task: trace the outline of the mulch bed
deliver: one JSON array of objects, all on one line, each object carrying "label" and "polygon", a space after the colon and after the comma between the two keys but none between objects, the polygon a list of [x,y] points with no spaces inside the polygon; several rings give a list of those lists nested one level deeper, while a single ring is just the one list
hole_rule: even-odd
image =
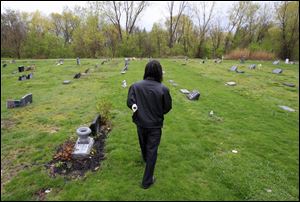
[{"label": "mulch bed", "polygon": [[54,177],[57,175],[62,175],[68,178],[73,178],[82,177],[88,171],[95,171],[99,169],[101,162],[105,159],[104,148],[105,144],[105,140],[111,128],[107,125],[102,125],[99,133],[92,137],[94,138],[94,144],[90,154],[88,158],[84,159],[73,159],[72,154],[75,143],[75,141],[69,140],[59,146],[56,153],[51,161],[45,165],[49,172],[50,176]]}]

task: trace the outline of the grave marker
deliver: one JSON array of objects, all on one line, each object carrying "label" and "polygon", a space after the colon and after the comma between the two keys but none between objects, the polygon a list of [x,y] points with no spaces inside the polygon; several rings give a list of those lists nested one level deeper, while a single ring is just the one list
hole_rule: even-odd
[{"label": "grave marker", "polygon": [[76,130],[76,131],[78,138],[74,147],[74,151],[72,154],[73,158],[78,159],[83,159],[88,157],[92,148],[94,143],[94,139],[88,136],[91,133],[91,129],[88,127],[81,127]]},{"label": "grave marker", "polygon": [[21,75],[23,76],[19,76],[18,80],[21,81],[26,80],[27,76],[25,75]]},{"label": "grave marker", "polygon": [[230,69],[230,71],[237,71],[238,67],[236,66],[232,66]]},{"label": "grave marker", "polygon": [[94,135],[95,135],[99,134],[101,125],[101,116],[99,115],[97,115],[89,127],[90,128],[92,132],[90,132]]},{"label": "grave marker", "polygon": [[243,55],[240,59],[240,63],[243,63],[241,64],[245,63],[245,57]]},{"label": "grave marker", "polygon": [[27,75],[26,79],[32,79],[33,77],[33,73],[31,73]]},{"label": "grave marker", "polygon": [[286,57],[285,64],[289,64],[289,59],[287,58]]},{"label": "grave marker", "polygon": [[24,96],[19,100],[7,100],[7,108],[11,108],[20,107],[26,106],[28,104],[32,103],[32,94],[30,93],[31,94],[27,94]]},{"label": "grave marker", "polygon": [[81,77],[81,73],[77,73],[74,77],[74,79],[79,79]]},{"label": "grave marker", "polygon": [[189,94],[191,92],[186,89],[180,89],[180,92],[184,94]]},{"label": "grave marker", "polygon": [[278,106],[284,110],[292,112],[295,112],[295,110],[287,106]]},{"label": "grave marker", "polygon": [[255,69],[256,68],[256,64],[251,64],[249,67],[249,69]]},{"label": "grave marker", "polygon": [[225,85],[234,86],[236,85],[236,82],[231,82],[233,81],[229,82],[226,82]]},{"label": "grave marker", "polygon": [[24,70],[24,66],[19,66],[18,68],[19,72],[23,72]]},{"label": "grave marker", "polygon": [[126,80],[123,80],[122,82],[122,86],[123,88],[127,87],[127,85]]},{"label": "grave marker", "polygon": [[237,73],[246,73],[242,70],[236,70]]},{"label": "grave marker", "polygon": [[285,85],[291,87],[295,87],[295,84],[289,83],[284,82],[283,85]]},{"label": "grave marker", "polygon": [[271,72],[277,74],[278,74],[282,73],[282,69],[275,69]]},{"label": "grave marker", "polygon": [[198,100],[200,96],[200,93],[196,90],[194,90],[188,94],[187,97],[189,100]]},{"label": "grave marker", "polygon": [[64,83],[62,84],[68,84],[72,81],[68,80],[66,80],[62,82]]}]

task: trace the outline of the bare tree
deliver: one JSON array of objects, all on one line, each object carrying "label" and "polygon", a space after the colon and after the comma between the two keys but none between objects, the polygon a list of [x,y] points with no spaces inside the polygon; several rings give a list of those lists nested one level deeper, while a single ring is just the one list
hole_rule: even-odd
[{"label": "bare tree", "polygon": [[203,48],[205,40],[206,35],[209,29],[210,23],[213,17],[214,12],[215,2],[211,2],[213,3],[209,6],[207,2],[200,2],[199,4],[200,8],[199,9],[197,5],[195,5],[194,10],[195,15],[198,23],[198,27],[199,35],[197,51],[196,56],[201,58],[204,54],[203,52]]},{"label": "bare tree", "polygon": [[271,8],[269,4],[263,4],[265,5],[261,7],[259,11],[258,25],[257,32],[256,42],[261,43],[271,25],[272,21],[272,12],[270,12]]},{"label": "bare tree", "polygon": [[213,58],[216,58],[217,56],[216,52],[217,50],[220,46],[223,39],[223,30],[220,23],[221,21],[220,17],[214,24],[213,26],[212,24],[210,31],[209,29],[209,34],[212,41],[213,54]]},{"label": "bare tree", "polygon": [[228,19],[229,17],[229,23],[226,30],[227,30],[227,34],[225,40],[224,48],[226,53],[230,50],[232,41],[232,32],[235,31],[234,35],[233,33],[234,37],[236,32],[237,33],[241,27],[243,21],[245,17],[246,10],[246,6],[247,2],[245,1],[241,1],[234,4],[233,5],[232,9],[229,9],[229,14]]},{"label": "bare tree", "polygon": [[117,1],[96,1],[94,2],[89,2],[91,8],[99,15],[99,11],[112,23],[117,30],[118,31],[119,39],[121,42],[123,38],[122,34],[121,21],[123,6],[123,2]]},{"label": "bare tree", "polygon": [[149,4],[145,1],[138,2],[132,1],[124,1],[124,8],[126,19],[126,32],[127,34],[131,34],[132,32],[137,19],[142,12]]},{"label": "bare tree", "polygon": [[62,13],[63,14],[55,13],[51,13],[51,20],[53,28],[53,30],[56,35],[57,36],[61,36],[64,38],[65,44],[70,43],[72,39],[73,33],[78,26],[79,26],[80,20],[78,16],[74,14],[77,12],[74,12],[67,7],[65,7]]},{"label": "bare tree", "polygon": [[10,56],[15,56],[19,58],[21,57],[21,47],[26,37],[26,28],[27,30],[26,24],[21,18],[21,17],[20,13],[13,10],[8,9],[3,13],[1,13],[1,55],[5,55],[7,54]]},{"label": "bare tree", "polygon": [[185,1],[181,1],[179,7],[178,11],[176,15],[174,15],[174,1],[172,1],[167,4],[169,13],[170,14],[168,24],[169,22],[169,42],[168,44],[169,48],[172,48],[174,44],[174,38],[175,34],[180,18],[184,11],[187,5],[187,2]]},{"label": "bare tree", "polygon": [[57,37],[62,35],[62,29],[63,25],[62,20],[62,15],[58,13],[51,13],[51,21],[53,26],[53,30],[55,34]]},{"label": "bare tree", "polygon": [[243,46],[246,47],[253,41],[254,35],[256,33],[258,26],[258,11],[260,7],[258,4],[251,2],[249,2],[249,3],[246,10],[246,17],[244,26],[246,31],[245,37],[244,41]]},{"label": "bare tree", "polygon": [[121,24],[122,18],[125,14],[125,29],[127,34],[132,34],[135,25],[138,18],[145,9],[149,4],[145,1],[138,1],[140,2],[134,1],[98,1],[94,2],[89,2],[90,6],[95,12],[99,12],[100,11],[115,27],[118,31],[120,41],[124,40],[123,39],[122,28]]}]

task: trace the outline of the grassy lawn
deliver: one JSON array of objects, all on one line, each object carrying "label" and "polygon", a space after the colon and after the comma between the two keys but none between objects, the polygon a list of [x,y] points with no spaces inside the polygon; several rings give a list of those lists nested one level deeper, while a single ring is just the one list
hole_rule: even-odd
[{"label": "grassy lawn", "polygon": [[[37,200],[37,192],[42,189],[51,188],[51,192],[46,195],[46,200],[260,200],[299,200],[299,65],[273,65],[271,61],[247,61],[240,69],[245,71],[244,75],[228,71],[232,65],[242,65],[235,61],[224,61],[220,65],[209,61],[203,64],[198,60],[190,60],[185,66],[183,60],[167,59],[160,59],[165,74],[163,83],[169,88],[173,99],[173,109],[166,116],[155,170],[156,184],[146,191],[138,187],[142,179],[144,168],[141,159],[136,128],[131,119],[131,112],[126,105],[128,86],[125,90],[121,85],[124,78],[129,86],[142,78],[147,59],[131,61],[127,73],[123,75],[119,74],[124,64],[124,59],[115,59],[100,66],[102,60],[90,59],[82,59],[80,67],[76,65],[76,59],[65,60],[64,65],[56,66],[56,60],[36,60],[32,59],[9,64],[5,68],[1,67],[1,200]],[[96,105],[103,99],[109,100],[113,107],[112,130],[106,140],[105,152],[107,157],[102,163],[100,169],[94,172],[88,172],[82,179],[68,180],[60,176],[54,178],[50,177],[44,165],[52,159],[58,146],[72,137],[76,138],[76,128],[89,125],[97,113]],[[33,93],[33,103],[23,108],[6,109],[6,99],[19,99],[27,93]],[[31,73],[27,72],[12,74],[19,65],[37,64],[32,80],[18,81],[18,76]],[[178,90],[182,88],[199,90],[201,95],[199,101],[190,101]],[[79,79],[73,79],[74,74],[84,71],[88,68],[92,69],[89,74]],[[249,64],[263,64],[260,68],[253,70],[248,69]],[[283,74],[272,74],[272,70],[279,67],[283,69]],[[283,105],[293,108],[295,112],[285,111],[278,106]],[[296,84],[293,88],[282,85],[283,81]],[[236,81],[236,86],[223,85],[228,81]],[[63,80],[71,80],[71,84],[63,85]],[[174,86],[167,80],[174,80],[179,86]],[[209,115],[210,111],[214,112],[213,116]],[[97,69],[94,64],[100,64]]]}]

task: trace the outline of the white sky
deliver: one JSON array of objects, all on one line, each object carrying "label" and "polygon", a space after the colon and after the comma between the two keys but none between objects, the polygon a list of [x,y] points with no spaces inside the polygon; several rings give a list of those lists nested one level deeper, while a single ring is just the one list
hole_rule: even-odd
[{"label": "white sky", "polygon": [[[72,8],[76,5],[84,7],[87,3],[87,1],[1,1],[1,13],[6,8],[10,8],[16,10],[28,12],[33,12],[38,10],[47,15],[53,12],[61,13],[66,5],[70,8]],[[145,27],[147,31],[150,31],[154,22],[163,23],[168,14],[167,9],[167,1],[149,1],[150,5],[142,14],[138,20],[136,25],[143,29]],[[227,18],[227,12],[228,8],[230,8],[234,1],[216,1],[216,13],[219,19],[226,20]],[[175,6],[179,4],[179,2],[175,2]],[[221,24],[227,24],[224,20]],[[196,1],[191,1],[192,4],[196,3]]]}]

